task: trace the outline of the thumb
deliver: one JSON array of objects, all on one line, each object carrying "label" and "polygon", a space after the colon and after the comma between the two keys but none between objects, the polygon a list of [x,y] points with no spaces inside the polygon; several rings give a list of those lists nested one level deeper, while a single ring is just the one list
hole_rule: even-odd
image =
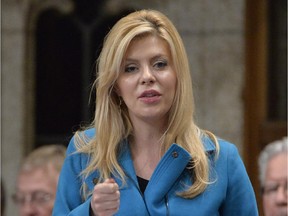
[{"label": "thumb", "polygon": [[108,184],[112,184],[112,188],[113,192],[117,192],[115,191],[119,190],[118,184],[117,184],[113,178],[107,178],[109,179],[105,179],[104,183]]},{"label": "thumb", "polygon": [[105,179],[104,183],[116,183],[114,179],[112,178],[109,178]]}]

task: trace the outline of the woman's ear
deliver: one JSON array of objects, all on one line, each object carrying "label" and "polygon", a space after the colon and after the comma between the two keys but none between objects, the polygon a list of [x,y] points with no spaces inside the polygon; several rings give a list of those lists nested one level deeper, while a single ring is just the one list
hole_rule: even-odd
[{"label": "woman's ear", "polygon": [[120,97],[121,97],[121,93],[117,85],[115,85],[114,88],[115,93]]}]

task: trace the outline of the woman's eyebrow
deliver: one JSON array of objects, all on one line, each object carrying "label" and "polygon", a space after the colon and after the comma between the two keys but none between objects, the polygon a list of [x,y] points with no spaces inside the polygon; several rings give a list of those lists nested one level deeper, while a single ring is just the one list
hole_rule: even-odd
[{"label": "woman's eyebrow", "polygon": [[152,60],[163,59],[163,58],[167,59],[169,57],[167,55],[161,54],[157,54],[156,56],[152,57]]}]

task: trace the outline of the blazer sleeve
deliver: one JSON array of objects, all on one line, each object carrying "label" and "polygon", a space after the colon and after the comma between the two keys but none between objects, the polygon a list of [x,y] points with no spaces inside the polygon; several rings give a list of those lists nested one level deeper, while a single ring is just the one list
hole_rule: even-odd
[{"label": "blazer sleeve", "polygon": [[79,153],[75,153],[76,151],[74,143],[74,138],[72,138],[68,146],[67,151],[66,157],[60,174],[58,183],[56,197],[55,201],[52,215],[55,216],[89,216],[89,212],[90,204],[91,199],[87,199],[84,203],[81,196],[81,186],[83,181],[80,176],[81,171],[83,166],[87,163],[87,157]]},{"label": "blazer sleeve", "polygon": [[228,216],[235,215],[240,216],[258,216],[258,210],[254,191],[251,183],[242,160],[241,159],[237,149],[235,145],[229,145],[228,148],[227,163],[228,185],[226,197],[225,201],[220,210],[222,216]]}]

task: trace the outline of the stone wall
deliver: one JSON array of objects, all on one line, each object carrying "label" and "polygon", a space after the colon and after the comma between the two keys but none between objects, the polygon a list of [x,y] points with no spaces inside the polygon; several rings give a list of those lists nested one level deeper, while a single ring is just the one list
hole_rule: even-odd
[{"label": "stone wall", "polygon": [[1,32],[2,40],[2,48],[1,83],[1,101],[2,105],[1,120],[1,177],[4,183],[5,191],[6,206],[4,206],[6,214],[4,215],[17,215],[15,207],[11,202],[11,195],[14,191],[17,170],[25,148],[23,141],[25,137],[24,130],[25,125],[24,118],[25,91],[24,60],[24,45],[23,12],[17,4],[12,2],[2,2],[2,28]]},{"label": "stone wall", "polygon": [[[241,154],[243,142],[243,102],[242,97],[244,70],[244,0],[224,0],[163,0],[111,0],[106,3],[109,10],[116,10],[122,7],[147,8],[160,10],[168,16],[175,24],[183,38],[190,61],[196,104],[196,118],[199,126],[212,131],[217,135],[236,144]],[[17,215],[15,206],[11,202],[11,195],[15,190],[15,182],[17,170],[21,159],[30,147],[27,141],[34,134],[27,133],[33,126],[28,117],[33,115],[33,110],[29,108],[29,95],[33,95],[33,88],[28,86],[32,79],[26,72],[25,66],[29,60],[26,55],[28,49],[25,24],[29,0],[17,1],[2,1],[2,70],[1,74],[2,100],[2,114],[1,118],[2,124],[1,139],[2,150],[1,154],[2,176],[5,186],[7,203],[5,207],[7,215]]]}]

